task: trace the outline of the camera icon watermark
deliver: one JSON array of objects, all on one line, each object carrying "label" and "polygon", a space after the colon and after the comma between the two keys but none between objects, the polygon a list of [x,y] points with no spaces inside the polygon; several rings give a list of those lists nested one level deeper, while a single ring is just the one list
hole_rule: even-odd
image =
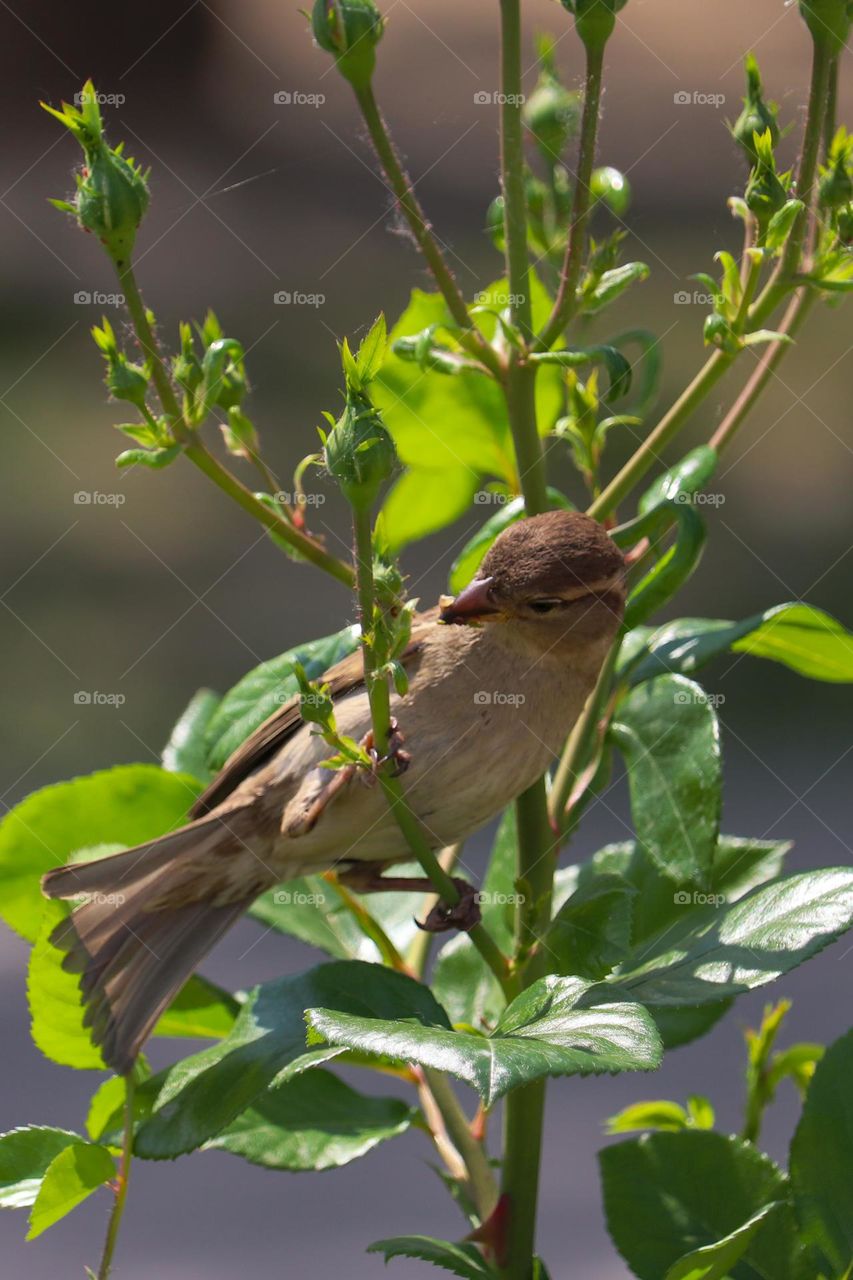
[{"label": "camera icon watermark", "polygon": [[302,890],[276,890],[273,894],[273,900],[276,905],[321,906],[325,904],[326,900],[325,894],[321,892],[309,892]]},{"label": "camera icon watermark", "polygon": [[700,491],[692,493],[681,491],[674,496],[673,501],[678,504],[685,505],[701,505],[718,507],[723,505],[726,500],[725,494],[718,492],[704,492]]},{"label": "camera icon watermark", "polygon": [[74,103],[78,108],[93,102],[99,106],[122,106],[126,101],[126,95],[122,93],[106,93],[98,91],[81,90],[74,93]]},{"label": "camera icon watermark", "polygon": [[718,908],[726,905],[726,897],[722,894],[707,893],[699,891],[692,891],[682,890],[674,892],[673,903],[677,906],[712,906]]},{"label": "camera icon watermark", "polygon": [[493,293],[482,291],[475,294],[474,299],[475,305],[498,307],[517,307],[523,305],[526,301],[526,295],[517,293]]},{"label": "camera icon watermark", "polygon": [[285,105],[308,106],[317,108],[325,104],[326,96],[321,93],[307,93],[296,90],[280,90],[273,93],[273,100],[276,105]]},{"label": "camera icon watermark", "polygon": [[677,705],[707,705],[714,708],[722,707],[726,701],[726,696],[721,693],[709,693],[698,688],[694,689],[680,689],[673,695],[673,702]]},{"label": "camera icon watermark", "polygon": [[519,893],[502,893],[481,890],[475,893],[474,901],[480,905],[493,906],[514,906],[523,905],[527,900],[526,895]]},{"label": "camera icon watermark", "polygon": [[679,290],[674,293],[673,300],[676,305],[688,305],[713,306],[717,300],[715,295],[696,290],[692,291],[684,290]]},{"label": "camera icon watermark", "polygon": [[121,507],[126,501],[126,495],[122,493],[106,493],[99,491],[77,491],[73,496],[73,505],[84,506],[92,505],[97,506],[108,506]]},{"label": "camera icon watermark", "polygon": [[526,695],[515,692],[478,690],[474,695],[473,700],[475,705],[480,706],[500,705],[515,706],[523,706],[526,702]]},{"label": "camera icon watermark", "polygon": [[125,296],[121,293],[108,293],[97,291],[77,290],[73,296],[73,304],[78,305],[92,305],[100,307],[119,307],[125,304]]},{"label": "camera icon watermark", "polygon": [[511,501],[511,497],[507,493],[499,491],[481,490],[474,494],[473,501],[475,505],[504,505]]},{"label": "camera icon watermark", "polygon": [[701,106],[711,106],[718,110],[726,103],[726,95],[719,93],[709,93],[697,90],[690,91],[684,90],[674,92],[673,101],[676,106],[696,105]]},{"label": "camera icon watermark", "polygon": [[79,706],[108,706],[119,708],[126,703],[126,695],[119,693],[108,693],[99,691],[79,690],[73,694],[73,704]]},{"label": "camera icon watermark", "polygon": [[474,92],[473,99],[475,105],[501,105],[522,106],[526,101],[526,96],[522,94],[507,94],[501,91],[481,91]]},{"label": "camera icon watermark", "polygon": [[290,506],[321,506],[325,504],[326,500],[326,495],[321,493],[296,493],[284,490],[275,492],[274,497],[277,502]]},{"label": "camera icon watermark", "polygon": [[324,305],[327,297],[321,293],[308,293],[296,291],[279,290],[274,295],[273,300],[276,305],[308,306],[318,308]]}]

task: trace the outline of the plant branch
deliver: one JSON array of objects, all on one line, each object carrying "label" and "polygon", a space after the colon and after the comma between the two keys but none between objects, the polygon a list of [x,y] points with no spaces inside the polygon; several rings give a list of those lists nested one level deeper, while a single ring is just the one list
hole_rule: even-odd
[{"label": "plant branch", "polygon": [[816,181],[822,141],[829,119],[834,118],[833,83],[837,61],[824,41],[814,41],[812,69],[806,121],[797,179],[797,196],[804,206],[794,223],[774,274],[751,309],[750,324],[752,328],[760,328],[791,289],[803,255],[814,201],[817,193]]},{"label": "plant branch", "polygon": [[447,1133],[463,1163],[472,1201],[482,1222],[488,1219],[494,1208],[498,1198],[498,1190],[488,1156],[483,1144],[473,1136],[469,1122],[446,1076],[433,1068],[423,1067],[423,1075],[444,1123]]},{"label": "plant branch", "polygon": [[355,89],[355,95],[383,171],[416,242],[430,269],[452,317],[463,332],[460,339],[464,347],[473,354],[498,378],[502,373],[501,362],[497,354],[475,326],[460,288],[446,261],[428,220],[415,193],[413,184],[403,167],[377,103],[371,85]]},{"label": "plant branch", "polygon": [[280,515],[265,505],[209,452],[197,433],[187,425],[152,327],[131,264],[117,270],[136,335],[151,370],[151,375],[164,412],[176,441],[181,444],[185,456],[234,501],[257,521],[284,541],[303,558],[351,588],[354,580],[350,567],[329,553],[316,539],[297,529]]},{"label": "plant branch", "polygon": [[[429,957],[434,935],[426,930],[418,930],[406,953],[406,962],[409,969],[419,980],[423,977]],[[461,854],[463,843],[457,843],[444,849],[439,855],[439,862],[445,872],[451,873]],[[421,911],[424,919],[441,900],[436,894],[427,894]]]},{"label": "plant branch", "polygon": [[[357,589],[363,637],[362,649],[373,728],[374,747],[381,762],[387,756],[391,731],[390,694],[387,676],[378,670],[370,636],[374,614],[374,585],[372,527],[369,508],[353,507]],[[443,902],[452,906],[459,902],[460,895],[455,883],[442,866],[406,798],[400,780],[380,764],[377,773],[378,780],[390,809],[412,852]],[[515,994],[507,960],[485,928],[479,922],[467,931],[468,936],[496,977],[509,1000]]]},{"label": "plant branch", "polygon": [[586,47],[586,70],[578,165],[572,210],[572,218],[558,290],[551,314],[537,341],[536,350],[548,350],[571,321],[577,308],[577,291],[583,266],[586,243],[586,236],[591,206],[591,183],[595,159],[602,87],[604,47]]},{"label": "plant branch", "polygon": [[134,1098],[135,1084],[132,1071],[125,1078],[125,1096],[122,1150],[114,1201],[108,1224],[107,1232],[96,1280],[107,1280],[110,1274],[120,1227],[126,1203],[131,1163],[134,1123]]},{"label": "plant branch", "polygon": [[[755,405],[791,345],[778,340],[767,346],[744,387],[709,441],[710,445],[719,452],[729,445],[735,434]],[[794,296],[779,327],[779,332],[793,338],[800,329],[816,299],[815,291],[804,286]]]}]

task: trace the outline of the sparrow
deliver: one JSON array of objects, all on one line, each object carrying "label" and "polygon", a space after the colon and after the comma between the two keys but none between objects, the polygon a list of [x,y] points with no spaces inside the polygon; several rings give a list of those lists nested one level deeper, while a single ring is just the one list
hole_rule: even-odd
[{"label": "sparrow", "polygon": [[[69,864],[47,872],[41,883],[46,897],[80,900],[71,914],[55,928],[51,941],[65,952],[63,966],[79,974],[86,1024],[109,1067],[126,1074],[160,1015],[211,948],[260,895],[279,882],[332,869],[358,890],[412,887],[416,881],[383,877],[384,869],[413,856],[380,788],[364,769],[336,773],[322,767],[331,749],[301,718],[298,695],[281,706],[239,747],[190,810],[188,824],[146,844],[90,862]],[[494,818],[552,764],[589,696],[622,620],[625,597],[623,556],[601,526],[580,512],[555,511],[512,524],[493,544],[473,581],[454,598],[443,597],[438,607],[415,617],[404,656],[409,690],[392,698],[404,794],[434,850],[459,842]],[[370,742],[371,720],[360,652],[355,652],[326,672],[339,732],[361,742]]]}]

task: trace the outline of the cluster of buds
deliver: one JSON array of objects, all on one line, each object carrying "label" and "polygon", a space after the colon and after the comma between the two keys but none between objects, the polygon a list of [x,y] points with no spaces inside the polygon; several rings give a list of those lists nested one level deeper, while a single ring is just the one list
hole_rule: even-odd
[{"label": "cluster of buds", "polygon": [[43,108],[70,130],[83,149],[85,160],[82,170],[75,175],[76,193],[71,201],[53,199],[54,206],[75,216],[80,226],[99,237],[119,270],[129,264],[137,231],[147,209],[149,201],[148,173],[123,154],[123,143],[112,149],[106,141],[96,90],[89,79],[78,96],[80,107],[63,102],[59,111],[42,102]]},{"label": "cluster of buds", "polygon": [[163,416],[155,417],[147,405],[150,376],[150,365],[131,362],[120,348],[114,331],[108,320],[104,319],[101,325],[93,327],[92,334],[106,364],[105,384],[114,399],[132,404],[144,419],[140,422],[118,424],[117,429],[134,442],[136,447],[123,451],[115,461],[120,468],[140,464],[157,469],[166,466],[178,456],[180,449],[172,434],[168,420]]},{"label": "cluster of buds", "polygon": [[784,207],[789,198],[790,173],[781,174],[777,172],[772,133],[769,129],[762,134],[754,134],[755,162],[744,195],[747,206],[756,219],[760,230],[765,231],[772,217]]},{"label": "cluster of buds", "polygon": [[311,17],[311,24],[315,41],[321,48],[335,56],[338,69],[356,90],[364,90],[369,86],[375,67],[375,52],[384,30],[384,21],[373,0],[315,0]]},{"label": "cluster of buds", "polygon": [[377,374],[385,356],[387,337],[384,316],[380,316],[360,345],[357,355],[353,356],[346,338],[341,347],[343,368],[346,381],[346,402],[344,412],[337,421],[326,415],[333,428],[323,437],[325,466],[337,481],[349,504],[356,510],[370,510],[375,504],[381,488],[394,472],[397,464],[396,448],[379,412],[372,404],[368,391],[369,384]]}]

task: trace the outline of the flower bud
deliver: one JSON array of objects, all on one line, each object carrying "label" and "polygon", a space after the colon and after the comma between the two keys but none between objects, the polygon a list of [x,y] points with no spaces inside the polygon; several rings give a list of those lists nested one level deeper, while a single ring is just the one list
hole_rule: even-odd
[{"label": "flower bud", "polygon": [[498,195],[491,202],[486,213],[486,230],[498,250],[503,251],[505,240],[505,203],[503,195]]},{"label": "flower bud", "polygon": [[837,131],[830,148],[827,166],[822,170],[819,188],[819,199],[822,206],[828,209],[836,209],[846,205],[853,201],[853,176],[850,171],[853,164],[853,137],[849,136],[843,127]]},{"label": "flower bud", "polygon": [[591,190],[594,198],[601,201],[607,205],[617,217],[622,217],[628,210],[631,199],[631,188],[625,176],[615,168],[608,165],[595,170],[592,175],[591,182]]},{"label": "flower bud", "polygon": [[575,23],[578,34],[588,50],[603,50],[615,27],[616,15],[628,0],[562,0],[563,5],[575,15]]},{"label": "flower bud", "polygon": [[847,40],[853,15],[849,0],[799,0],[800,12],[808,27],[815,44],[825,46],[828,53],[834,56],[841,52]]},{"label": "flower bud", "polygon": [[544,41],[540,45],[541,70],[538,81],[523,109],[523,119],[547,165],[553,166],[577,130],[580,114],[580,96],[566,89],[557,76],[553,55],[553,43]]},{"label": "flower bud", "polygon": [[80,226],[98,236],[119,269],[129,262],[138,228],[147,209],[149,200],[148,177],[134,161],[122,155],[123,143],[111,149],[106,141],[95,89],[91,81],[87,81],[80,95],[81,108],[63,102],[61,112],[41,104],[74,134],[84,151],[85,164],[81,172],[75,176],[77,189],[73,202],[51,201],[55,206],[76,216]]},{"label": "flower bud", "polygon": [[253,423],[235,404],[228,409],[228,423],[221,425],[224,442],[229,452],[234,455],[249,460],[258,453],[259,445],[258,435]]},{"label": "flower bud", "polygon": [[747,94],[744,100],[743,110],[731,130],[734,138],[743,149],[751,163],[755,163],[757,157],[754,141],[754,134],[762,135],[769,130],[773,147],[779,143],[780,133],[777,120],[777,109],[775,104],[766,102],[763,96],[763,87],[758,63],[752,54],[748,54],[745,61],[747,80]]},{"label": "flower bud", "polygon": [[324,459],[329,472],[336,479],[350,506],[364,510],[375,505],[381,486],[391,477],[397,462],[396,449],[392,438],[366,394],[350,389],[345,410],[325,440]]},{"label": "flower bud", "polygon": [[318,45],[335,56],[338,68],[343,76],[357,89],[366,89],[371,81],[375,65],[375,50],[383,33],[384,21],[373,0],[315,0],[311,18],[313,35]]},{"label": "flower bud", "polygon": [[788,191],[776,171],[770,130],[761,135],[754,135],[754,142],[756,150],[756,162],[751,172],[744,196],[747,205],[756,218],[761,229],[765,228],[770,218],[784,206],[788,198]]},{"label": "flower bud", "polygon": [[841,243],[845,245],[853,245],[853,202],[843,208],[839,209],[836,215],[836,228],[838,237]]}]

